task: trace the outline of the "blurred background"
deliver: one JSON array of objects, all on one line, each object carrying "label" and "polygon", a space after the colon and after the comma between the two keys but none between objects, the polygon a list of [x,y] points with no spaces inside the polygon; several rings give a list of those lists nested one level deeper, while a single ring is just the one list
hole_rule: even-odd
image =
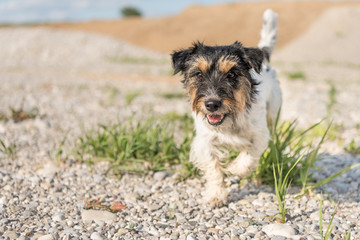
[{"label": "blurred background", "polygon": [[123,17],[130,16],[122,13],[122,9],[132,8],[138,10],[141,16],[148,18],[151,17],[160,17],[178,14],[186,8],[194,4],[209,5],[228,2],[235,2],[237,1],[221,0],[202,0],[194,1],[190,0],[176,1],[155,0],[151,1],[141,0],[106,0],[102,1],[90,0],[79,0],[75,1],[67,0],[56,2],[57,1],[39,0],[0,0],[0,21],[3,23],[28,23],[51,22],[64,22],[85,21],[97,19],[110,19],[114,20]]}]

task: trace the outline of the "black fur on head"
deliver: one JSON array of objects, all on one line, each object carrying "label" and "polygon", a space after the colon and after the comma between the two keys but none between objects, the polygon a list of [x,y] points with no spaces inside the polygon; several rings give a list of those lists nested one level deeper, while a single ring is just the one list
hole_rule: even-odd
[{"label": "black fur on head", "polygon": [[221,54],[232,54],[238,57],[243,60],[243,63],[249,67],[249,71],[252,68],[259,73],[261,69],[261,65],[265,57],[265,53],[259,48],[244,48],[241,43],[236,41],[234,44],[226,46],[215,46],[213,47],[207,46],[200,42],[194,42],[192,47],[185,49],[175,51],[171,54],[174,71],[174,74],[181,72],[184,74],[186,70],[190,63],[190,60],[197,55],[209,55],[214,53]]},{"label": "black fur on head", "polygon": [[192,105],[194,111],[208,116],[210,109],[206,103],[209,99],[218,101],[222,105],[216,111],[220,114],[228,114],[232,115],[246,108],[250,108],[251,104],[255,99],[257,82],[251,77],[250,70],[253,69],[258,73],[260,73],[262,65],[265,55],[263,51],[257,48],[244,48],[241,43],[237,42],[231,45],[223,46],[207,46],[199,42],[195,42],[190,48],[172,52],[172,61],[175,74],[179,72],[185,76],[183,82],[189,93]]}]

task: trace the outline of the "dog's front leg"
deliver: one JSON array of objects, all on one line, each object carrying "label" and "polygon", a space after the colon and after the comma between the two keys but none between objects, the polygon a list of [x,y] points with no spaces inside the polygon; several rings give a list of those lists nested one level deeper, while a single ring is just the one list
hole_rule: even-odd
[{"label": "dog's front leg", "polygon": [[268,144],[269,137],[268,131],[265,131],[264,134],[255,135],[253,138],[253,144],[247,148],[242,151],[228,166],[226,169],[226,172],[232,175],[243,177],[249,176],[254,169],[258,164],[260,158],[262,154],[265,150]]},{"label": "dog's front leg", "polygon": [[221,167],[220,162],[220,157],[216,150],[216,148],[209,142],[200,137],[196,137],[192,145],[192,151],[191,149],[190,159],[195,165],[198,168],[203,172],[204,176],[203,176],[206,181],[204,194],[203,195],[205,202],[209,203],[213,207],[219,207],[226,204],[228,192],[226,190],[224,184],[224,174]]}]

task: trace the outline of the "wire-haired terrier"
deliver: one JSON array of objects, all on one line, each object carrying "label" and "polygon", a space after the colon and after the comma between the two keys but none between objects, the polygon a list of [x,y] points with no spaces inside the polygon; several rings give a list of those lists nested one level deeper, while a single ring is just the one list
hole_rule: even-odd
[{"label": "wire-haired terrier", "polygon": [[[275,70],[270,67],[269,58],[276,43],[277,33],[277,14],[268,9],[264,12],[261,39],[257,48],[248,48],[237,42],[227,46],[207,46],[201,43],[195,43],[189,48],[173,52],[172,59],[175,74],[181,72],[184,76],[183,83],[188,92],[191,104],[196,130],[196,136],[192,144],[190,156],[190,161],[203,172],[206,183],[205,200],[213,206],[219,206],[226,204],[228,193],[224,185],[224,176],[229,174],[244,177],[250,174],[257,164],[262,154],[267,147],[270,136],[268,126],[271,127],[275,121],[282,102],[282,96]],[[241,152],[233,161],[226,165],[223,161],[228,158],[229,148]]]}]

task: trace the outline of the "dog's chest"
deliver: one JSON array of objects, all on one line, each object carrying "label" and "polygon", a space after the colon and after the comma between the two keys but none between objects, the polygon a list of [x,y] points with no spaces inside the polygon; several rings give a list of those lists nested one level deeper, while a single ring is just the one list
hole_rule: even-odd
[{"label": "dog's chest", "polygon": [[232,131],[224,132],[219,132],[213,133],[212,138],[213,136],[213,142],[215,146],[222,147],[228,147],[234,150],[236,150],[240,151],[251,146],[252,142],[252,140],[249,132],[243,129],[243,130]]}]

